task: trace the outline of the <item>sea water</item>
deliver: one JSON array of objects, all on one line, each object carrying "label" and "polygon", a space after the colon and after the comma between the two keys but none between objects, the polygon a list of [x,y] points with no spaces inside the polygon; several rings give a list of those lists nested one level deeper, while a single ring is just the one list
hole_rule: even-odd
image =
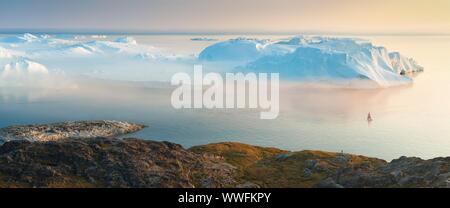
[{"label": "sea water", "polygon": [[[426,159],[441,156],[450,156],[450,61],[450,36],[357,36],[360,38],[367,39],[392,51],[399,51],[406,56],[413,57],[426,71],[414,77],[414,85],[400,87],[368,90],[322,88],[299,86],[291,83],[281,84],[280,93],[280,114],[276,120],[259,120],[259,110],[231,109],[187,109],[181,110],[173,109],[170,103],[172,89],[143,82],[129,82],[109,80],[91,80],[78,77],[75,81],[78,88],[60,89],[34,89],[15,87],[4,87],[0,89],[0,128],[11,125],[56,122],[71,120],[86,120],[109,119],[130,121],[144,124],[149,126],[142,131],[126,136],[155,140],[165,140],[181,144],[186,147],[210,143],[232,141],[291,150],[301,150],[308,149],[345,152],[381,158],[389,160],[403,156],[418,156]],[[195,56],[214,41],[191,41],[195,37],[211,37],[219,41],[237,37],[240,35],[140,35],[134,36],[138,42],[155,46],[171,52]],[[250,35],[245,37],[270,38],[281,38],[290,36]],[[368,123],[366,119],[370,111],[374,122]]]}]

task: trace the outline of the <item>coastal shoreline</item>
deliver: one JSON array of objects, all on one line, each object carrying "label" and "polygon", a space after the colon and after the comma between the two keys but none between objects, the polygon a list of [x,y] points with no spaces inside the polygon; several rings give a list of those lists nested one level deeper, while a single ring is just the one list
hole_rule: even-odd
[{"label": "coastal shoreline", "polygon": [[[229,187],[252,188],[281,188],[285,187],[310,188],[354,188],[358,187],[377,188],[400,187],[450,187],[450,157],[425,160],[413,157],[404,157],[388,162],[380,159],[357,155],[319,151],[288,151],[275,148],[261,147],[232,142],[202,145],[185,149],[181,145],[168,142],[159,142],[134,138],[120,139],[116,137],[126,132],[135,132],[145,127],[141,125],[117,121],[128,126],[106,125],[102,122],[83,121],[74,123],[76,127],[84,126],[82,137],[73,137],[74,122],[42,125],[46,128],[36,128],[36,125],[16,126],[0,129],[0,132],[14,132],[22,137],[8,139],[0,148],[0,187],[63,187],[68,188],[85,187],[177,187],[188,188],[197,187],[214,188]],[[66,135],[50,140],[44,138],[55,138],[51,134]],[[31,128],[34,135],[39,135],[34,139],[30,137]],[[107,136],[104,132],[117,132]],[[101,129],[110,131],[98,131],[100,125]],[[81,130],[75,128],[77,133]]]}]

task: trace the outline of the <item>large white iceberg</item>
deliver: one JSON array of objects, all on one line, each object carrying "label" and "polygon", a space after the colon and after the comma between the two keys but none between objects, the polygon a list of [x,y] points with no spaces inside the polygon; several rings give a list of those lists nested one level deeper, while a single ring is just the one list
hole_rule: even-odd
[{"label": "large white iceberg", "polygon": [[28,86],[32,85],[35,87],[40,87],[47,84],[45,83],[49,81],[49,72],[47,68],[43,65],[39,63],[23,58],[18,58],[14,60],[0,68],[0,87],[13,86],[15,87],[20,86]]},{"label": "large white iceberg", "polygon": [[20,59],[15,61],[14,61],[4,66],[4,67],[1,74],[3,78],[4,77],[15,76],[15,77],[20,76],[32,76],[36,75],[39,76],[46,75],[48,74],[48,70],[44,65],[28,60],[24,59]]},{"label": "large white iceberg", "polygon": [[409,73],[419,72],[424,69],[413,60],[404,56],[397,52],[389,52],[386,48],[375,46],[369,42],[363,40],[346,38],[312,37],[299,36],[289,39],[276,41],[242,38],[234,39],[214,44],[203,50],[199,55],[199,59],[203,61],[214,62],[237,62],[237,69],[242,71],[263,72],[276,72],[280,73],[281,78],[289,80],[324,81],[330,82],[337,81],[345,81],[340,83],[351,83],[355,80],[363,80],[371,82],[378,86],[384,87],[409,83],[413,80],[405,75]]}]

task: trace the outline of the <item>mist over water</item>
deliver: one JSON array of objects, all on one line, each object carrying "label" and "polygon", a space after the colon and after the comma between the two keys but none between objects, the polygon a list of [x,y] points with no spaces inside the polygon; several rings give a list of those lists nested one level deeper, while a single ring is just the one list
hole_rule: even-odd
[{"label": "mist over water", "polygon": [[[315,149],[330,151],[340,151],[382,158],[388,160],[402,156],[418,156],[424,158],[447,156],[450,151],[450,107],[450,58],[447,53],[450,49],[450,36],[376,36],[374,37],[360,37],[412,57],[425,68],[425,72],[415,77],[413,85],[380,89],[341,89],[325,87],[314,87],[289,83],[281,83],[280,96],[280,114],[277,120],[259,120],[259,109],[248,110],[236,109],[189,109],[179,110],[173,109],[170,103],[172,88],[167,85],[156,82],[129,82],[77,77],[66,75],[58,78],[59,83],[71,83],[51,88],[23,86],[0,87],[0,127],[18,124],[43,123],[75,120],[116,119],[146,124],[148,128],[129,136],[157,140],[165,140],[181,144],[186,147],[201,144],[228,141],[233,141],[292,150]],[[136,41],[146,43],[171,51],[176,51],[188,55],[196,54],[212,42],[208,41],[190,41],[191,36],[173,35],[175,36],[136,36]],[[369,124],[366,119],[368,112],[372,114],[374,121]],[[233,38],[229,36],[213,36],[220,40]],[[150,72],[141,76],[151,76]],[[138,73],[129,76],[139,77]],[[177,71],[172,68],[167,71]]]}]

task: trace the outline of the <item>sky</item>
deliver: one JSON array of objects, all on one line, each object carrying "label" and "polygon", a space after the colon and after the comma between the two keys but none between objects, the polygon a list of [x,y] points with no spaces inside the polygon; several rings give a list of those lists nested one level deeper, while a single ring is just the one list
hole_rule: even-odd
[{"label": "sky", "polygon": [[343,33],[430,33],[435,34],[450,33],[450,0],[280,0],[113,0],[0,0],[0,30],[30,29],[76,30],[109,31],[138,31],[193,32],[197,31],[210,32],[224,32],[228,31],[251,32],[313,32],[317,31]]}]

